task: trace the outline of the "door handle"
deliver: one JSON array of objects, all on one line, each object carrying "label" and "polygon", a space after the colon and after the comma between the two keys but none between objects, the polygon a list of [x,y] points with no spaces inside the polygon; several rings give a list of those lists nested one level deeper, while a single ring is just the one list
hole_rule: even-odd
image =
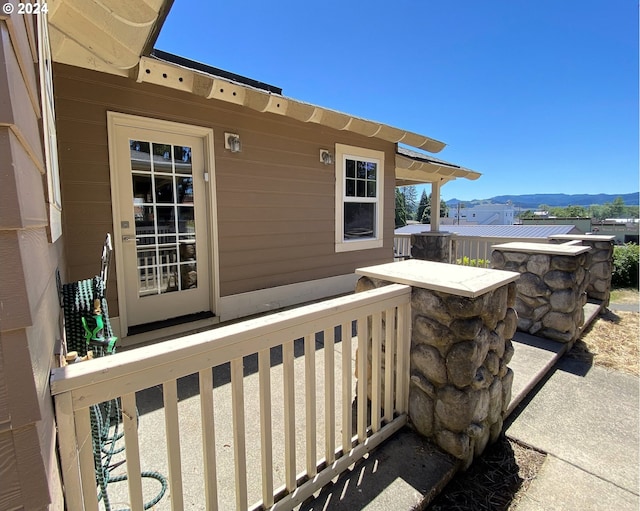
[{"label": "door handle", "polygon": [[123,235],[122,237],[122,241],[125,242],[135,241],[135,236],[131,235]]}]

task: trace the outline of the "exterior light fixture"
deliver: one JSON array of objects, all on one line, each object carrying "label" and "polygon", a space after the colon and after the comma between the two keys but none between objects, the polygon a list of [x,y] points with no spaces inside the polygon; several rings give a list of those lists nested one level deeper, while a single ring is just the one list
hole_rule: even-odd
[{"label": "exterior light fixture", "polygon": [[333,163],[333,157],[329,150],[324,149],[320,149],[320,160],[323,164],[328,165],[334,164]]},{"label": "exterior light fixture", "polygon": [[241,151],[241,144],[239,135],[231,133],[225,133],[225,149],[229,150],[233,153],[237,153]]}]

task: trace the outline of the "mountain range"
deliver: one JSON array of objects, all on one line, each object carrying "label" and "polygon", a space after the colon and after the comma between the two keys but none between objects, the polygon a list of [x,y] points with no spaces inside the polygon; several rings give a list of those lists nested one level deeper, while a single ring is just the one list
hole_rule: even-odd
[{"label": "mountain range", "polygon": [[447,206],[454,206],[461,202],[467,205],[484,204],[482,203],[504,204],[510,201],[516,206],[521,208],[534,209],[543,204],[552,207],[580,206],[601,205],[607,203],[612,203],[617,197],[622,197],[626,206],[633,206],[640,205],[640,192],[623,194],[536,194],[514,195],[503,195],[497,196],[487,199],[475,199],[471,201],[460,200],[455,198],[446,201]]}]

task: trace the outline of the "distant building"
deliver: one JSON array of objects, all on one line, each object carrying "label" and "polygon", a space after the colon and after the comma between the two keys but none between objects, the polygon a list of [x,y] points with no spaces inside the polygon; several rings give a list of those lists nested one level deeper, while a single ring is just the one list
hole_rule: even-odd
[{"label": "distant building", "polygon": [[565,225],[570,224],[576,226],[581,232],[602,235],[611,235],[615,236],[615,244],[634,243],[638,244],[640,240],[638,219],[608,219],[600,221],[582,217],[564,218],[553,217],[547,218],[539,218],[522,219],[522,225],[536,226]]},{"label": "distant building", "polygon": [[449,207],[446,221],[442,224],[451,225],[514,225],[516,214],[516,209],[511,202],[504,204],[480,204],[468,207],[454,205]]}]

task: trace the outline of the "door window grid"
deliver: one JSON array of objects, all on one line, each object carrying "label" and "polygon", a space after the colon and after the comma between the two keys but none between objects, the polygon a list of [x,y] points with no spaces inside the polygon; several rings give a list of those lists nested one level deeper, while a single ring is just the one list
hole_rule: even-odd
[{"label": "door window grid", "polygon": [[139,280],[139,297],[197,288],[197,272],[195,242],[195,214],[193,202],[193,185],[191,161],[191,148],[184,146],[175,146],[144,141],[130,140],[132,177],[136,231],[137,269]]}]

